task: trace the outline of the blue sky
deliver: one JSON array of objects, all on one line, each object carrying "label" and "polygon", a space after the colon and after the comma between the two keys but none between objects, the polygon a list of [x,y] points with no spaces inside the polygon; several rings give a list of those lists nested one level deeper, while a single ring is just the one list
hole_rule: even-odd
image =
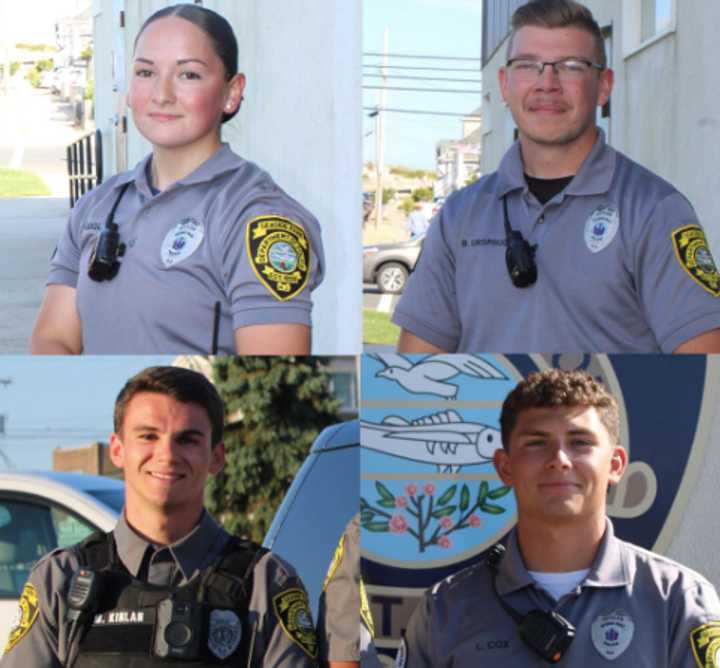
[{"label": "blue sky", "polygon": [[[52,450],[57,447],[80,446],[99,440],[106,441],[112,431],[112,416],[115,398],[127,379],[143,368],[158,364],[171,364],[174,358],[169,356],[56,357],[0,356],[0,379],[12,379],[12,384],[5,386],[0,383],[0,414],[7,415],[6,434],[0,436],[0,448],[17,469],[52,470]],[[0,461],[0,469],[6,465]]]},{"label": "blue sky", "polygon": [[[481,0],[363,0],[363,52],[381,52],[383,48],[384,27],[389,27],[389,53],[481,58]],[[385,154],[387,164],[400,164],[415,168],[435,168],[435,143],[441,139],[459,139],[461,135],[460,118],[450,117],[386,113]],[[447,94],[388,91],[387,107],[469,113],[480,105],[481,94]],[[389,79],[388,86],[467,89],[480,84],[431,82]],[[369,119],[364,111],[363,141],[364,161],[375,161],[374,119]],[[420,61],[389,58],[388,65],[426,65],[464,68],[479,67],[479,63],[459,61]],[[398,73],[420,76],[433,76],[474,79],[480,79],[479,68],[477,72],[437,72],[403,71]],[[379,91],[363,90],[363,106],[377,105]],[[380,58],[363,56],[363,64],[380,63]],[[363,83],[378,85],[381,80],[364,77]],[[377,69],[363,68],[364,73],[378,73]]]}]

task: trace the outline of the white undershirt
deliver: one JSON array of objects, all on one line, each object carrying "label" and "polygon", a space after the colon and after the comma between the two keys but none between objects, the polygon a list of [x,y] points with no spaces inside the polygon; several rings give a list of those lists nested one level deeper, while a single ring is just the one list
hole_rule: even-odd
[{"label": "white undershirt", "polygon": [[557,572],[546,572],[528,571],[529,574],[536,583],[550,594],[556,601],[577,588],[580,583],[585,579],[588,574],[590,569],[583,569],[583,570],[555,573]]}]

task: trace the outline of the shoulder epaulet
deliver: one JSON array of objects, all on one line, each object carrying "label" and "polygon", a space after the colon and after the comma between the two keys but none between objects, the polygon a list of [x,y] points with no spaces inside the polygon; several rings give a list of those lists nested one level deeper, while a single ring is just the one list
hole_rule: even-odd
[{"label": "shoulder epaulet", "polygon": [[251,541],[241,539],[235,536],[231,536],[224,547],[214,569],[207,574],[207,583],[230,593],[233,598],[245,597],[248,601],[253,588],[253,575],[254,567],[269,550]]},{"label": "shoulder epaulet", "polygon": [[78,557],[80,566],[86,568],[97,571],[106,570],[113,563],[114,545],[114,540],[112,532],[108,532],[96,531],[88,536],[75,547],[74,550]]}]

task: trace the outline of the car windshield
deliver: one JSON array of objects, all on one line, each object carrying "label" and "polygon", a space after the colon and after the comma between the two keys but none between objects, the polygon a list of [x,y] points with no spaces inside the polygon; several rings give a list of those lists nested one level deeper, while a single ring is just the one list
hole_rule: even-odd
[{"label": "car windshield", "polygon": [[84,490],[90,495],[119,514],[121,513],[124,503],[124,489],[108,490]]}]

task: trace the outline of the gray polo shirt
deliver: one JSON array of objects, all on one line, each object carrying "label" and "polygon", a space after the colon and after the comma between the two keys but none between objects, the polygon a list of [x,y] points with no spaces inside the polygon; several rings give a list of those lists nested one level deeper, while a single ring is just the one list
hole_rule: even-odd
[{"label": "gray polo shirt", "polygon": [[[1,668],[60,668],[64,666],[67,635],[69,627],[65,619],[67,608],[65,599],[72,574],[79,568],[78,557],[72,548],[55,550],[39,561],[31,572],[21,602],[35,595],[37,599],[37,614],[0,660]],[[182,585],[213,562],[226,544],[230,536],[206,511],[195,529],[180,541],[164,547],[155,546],[136,533],[127,523],[123,514],[114,531],[119,558],[134,577],[156,584]],[[290,565],[272,553],[267,553],[257,563],[253,572],[253,589],[249,607],[250,616],[257,616],[258,628],[253,655],[253,666],[287,668],[298,666],[317,666],[316,661],[285,632],[274,613],[272,599],[286,590],[305,590],[299,577]]]},{"label": "gray polo shirt", "polygon": [[[616,538],[610,520],[589,574],[576,590],[555,601],[535,583],[525,567],[514,530],[510,534],[506,552],[499,566],[496,582],[499,595],[511,606],[523,614],[533,609],[556,610],[576,627],[576,637],[558,667],[606,668],[611,665],[662,668],[695,668],[718,663],[701,663],[707,649],[720,641],[720,602],[713,586],[697,573],[670,560]],[[524,645],[518,634],[517,626],[493,594],[490,569],[483,563],[467,568],[441,582],[427,592],[410,619],[405,638],[405,654],[400,652],[397,664],[412,668],[466,668],[508,666],[513,668],[540,667],[549,665]],[[694,650],[702,656],[696,665]],[[718,658],[707,654],[710,662]]]},{"label": "gray polo shirt", "polygon": [[[543,205],[529,191],[523,173],[520,144],[516,142],[503,158],[498,170],[450,196],[428,230],[421,256],[395,312],[393,322],[444,350],[462,352],[501,350],[507,352],[670,352],[683,342],[720,325],[720,279],[692,206],[674,187],[607,145],[601,130],[593,148],[569,186]],[[511,283],[505,260],[506,247],[502,198],[507,197],[510,225],[537,247],[538,282],[528,288],[517,288]]]},{"label": "gray polo shirt", "polygon": [[[148,156],[133,170],[113,177],[87,194],[75,206],[51,264],[48,284],[62,284],[77,288],[77,304],[82,326],[83,352],[92,354],[113,353],[208,353],[212,349],[216,307],[219,303],[218,353],[235,353],[234,330],[244,326],[277,323],[311,324],[311,291],[323,280],[324,262],[319,224],[311,214],[278,187],[266,172],[236,155],[225,145],[193,172],[153,197],[147,177]],[[93,247],[124,184],[129,184],[114,215],[122,242],[127,246],[118,274],[111,281],[95,282],[87,276],[88,263]]]}]

